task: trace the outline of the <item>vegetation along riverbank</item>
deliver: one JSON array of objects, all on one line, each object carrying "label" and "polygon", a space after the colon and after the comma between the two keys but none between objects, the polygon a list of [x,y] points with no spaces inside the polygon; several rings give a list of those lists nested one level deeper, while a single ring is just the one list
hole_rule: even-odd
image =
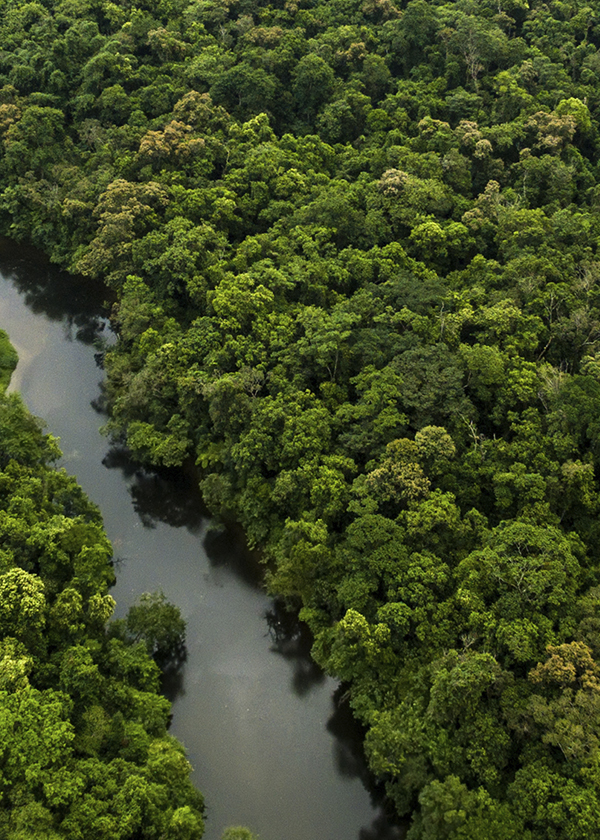
[{"label": "vegetation along riverbank", "polygon": [[4,332],[0,334],[0,366],[2,386],[0,401],[0,711],[2,787],[0,834],[8,840],[47,839],[162,837],[171,840],[199,840],[203,832],[203,800],[189,780],[190,767],[180,744],[167,734],[170,704],[160,693],[160,669],[150,654],[162,662],[182,638],[183,626],[177,611],[158,596],[145,596],[123,620],[107,625],[115,604],[107,589],[113,582],[112,549],[104,533],[99,511],[85,496],[74,479],[52,465],[61,454],[54,439],[42,432],[39,422],[28,413],[18,395],[4,393],[17,358]]},{"label": "vegetation along riverbank", "polygon": [[103,279],[118,297],[112,317],[120,340],[106,355],[108,428],[143,463],[175,466],[193,457],[202,469],[201,490],[213,512],[236,516],[269,563],[269,586],[310,624],[316,661],[345,683],[354,714],[366,725],[366,754],[400,814],[412,817],[409,840],[482,837],[502,840],[594,837],[600,820],[600,570],[599,563],[600,359],[599,214],[600,2],[389,0],[92,0],[22,3],[0,2],[0,228],[7,236],[33,241],[66,269]]}]

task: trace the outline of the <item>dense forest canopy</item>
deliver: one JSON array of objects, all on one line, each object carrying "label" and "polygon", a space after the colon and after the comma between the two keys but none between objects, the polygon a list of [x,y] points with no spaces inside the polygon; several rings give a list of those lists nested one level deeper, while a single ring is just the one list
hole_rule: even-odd
[{"label": "dense forest canopy", "polygon": [[310,624],[316,661],[347,684],[348,701],[366,729],[366,753],[401,815],[412,815],[409,840],[485,837],[495,840],[588,840],[600,820],[600,588],[598,467],[600,460],[600,171],[598,167],[600,96],[600,4],[591,0],[456,0],[274,0],[71,0],[24,3],[1,0],[0,37],[0,223],[5,234],[33,241],[69,270],[104,279],[118,297],[113,316],[120,341],[106,356],[109,429],[144,463],[171,466],[195,459],[205,500],[215,512],[237,517],[269,563],[269,586]]},{"label": "dense forest canopy", "polygon": [[4,332],[0,332],[0,685],[0,835],[7,840],[131,840],[199,840],[203,833],[203,800],[189,780],[190,767],[181,745],[167,734],[170,704],[160,693],[160,669],[150,654],[159,660],[180,641],[184,630],[177,610],[159,595],[143,597],[124,620],[107,625],[115,604],[107,589],[114,581],[110,545],[103,530],[99,511],[85,496],[74,479],[52,465],[60,454],[55,438],[43,434],[38,421],[29,414],[17,394],[4,393],[17,358]]}]

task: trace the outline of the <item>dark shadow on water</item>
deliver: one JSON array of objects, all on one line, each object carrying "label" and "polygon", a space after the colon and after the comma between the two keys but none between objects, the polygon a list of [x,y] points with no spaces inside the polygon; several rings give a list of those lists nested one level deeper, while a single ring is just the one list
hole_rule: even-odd
[{"label": "dark shadow on water", "polygon": [[[373,807],[378,812],[371,825],[361,828],[358,840],[402,840],[406,833],[407,823],[398,819],[390,802],[386,799],[384,785],[377,783],[368,768],[363,748],[364,728],[354,719],[350,706],[345,700],[345,687],[339,686],[332,696],[333,713],[327,723],[327,731],[332,735],[336,769],[338,774],[349,779],[359,779],[368,793]],[[284,657],[293,668],[292,685],[295,694],[300,697],[309,694],[312,688],[323,683],[326,678],[324,672],[312,659],[310,655],[313,639],[308,627],[298,619],[297,614],[286,609],[282,601],[275,601],[265,615],[269,635],[272,641],[271,650]]]},{"label": "dark shadow on water", "polygon": [[403,840],[406,836],[409,826],[408,821],[399,821],[396,823],[392,822],[392,817],[386,813],[382,811],[373,821],[369,827],[362,828],[359,833],[359,840]]},{"label": "dark shadow on water", "polygon": [[206,518],[200,495],[193,483],[188,480],[185,475],[177,473],[166,476],[157,472],[139,471],[129,489],[135,509],[145,527],[154,527],[158,521],[175,528],[184,527],[193,534],[200,533]]},{"label": "dark shadow on water", "polygon": [[132,480],[141,470],[140,466],[132,460],[127,450],[123,447],[111,446],[101,463],[108,469],[118,469],[122,474],[124,479],[128,481]]},{"label": "dark shadow on water", "polygon": [[[127,483],[134,509],[145,528],[154,529],[160,522],[175,528],[183,527],[199,537],[207,525],[210,516],[204,504],[194,472],[190,469],[145,469],[134,461],[125,447],[111,446],[102,462],[107,469],[118,469]],[[235,525],[225,525],[217,523],[209,527],[202,542],[211,566],[228,570],[244,583],[254,589],[261,587],[264,575],[263,570],[255,555],[248,549],[242,529]]]},{"label": "dark shadow on water", "polygon": [[373,783],[372,777],[368,770],[363,748],[364,728],[354,718],[350,707],[345,698],[344,686],[339,686],[335,691],[332,699],[334,710],[327,723],[327,729],[334,737],[336,766],[340,775],[350,778],[360,778],[371,795],[372,800],[377,800],[379,793],[378,788]]},{"label": "dark shadow on water", "polygon": [[312,637],[307,626],[299,620],[296,614],[287,610],[281,602],[274,601],[270,610],[266,612],[265,617],[268,628],[268,633],[272,641],[271,650],[284,658],[292,668],[292,678],[291,683],[294,693],[300,697],[308,695],[315,686],[323,684],[326,678],[324,672],[311,658]]},{"label": "dark shadow on water", "polygon": [[161,671],[161,693],[172,703],[185,695],[185,664],[187,660],[187,649],[184,645],[165,662],[160,663]]},{"label": "dark shadow on water", "polygon": [[133,461],[126,448],[113,446],[108,451],[102,462],[107,469],[119,469],[127,483],[133,506],[145,528],[155,528],[158,523],[163,523],[175,528],[184,527],[194,534],[200,533],[206,521],[207,513],[196,482],[182,470],[146,470]]},{"label": "dark shadow on water", "polygon": [[98,342],[104,331],[107,335],[106,320],[108,313],[105,303],[107,288],[100,282],[67,273],[52,265],[45,256],[34,248],[17,244],[0,236],[0,273],[23,295],[26,305],[36,314],[42,314],[52,321],[64,321],[65,337],[69,340],[76,340],[89,345]]},{"label": "dark shadow on water", "polygon": [[327,723],[327,729],[334,737],[334,746],[336,766],[339,774],[350,779],[358,778],[369,794],[373,807],[378,810],[377,816],[369,827],[362,827],[358,840],[403,840],[407,830],[407,823],[396,816],[392,805],[386,798],[383,782],[378,784],[368,768],[363,745],[365,730],[353,716],[352,711],[345,698],[345,686],[339,686],[332,698],[334,711]]},{"label": "dark shadow on water", "polygon": [[225,569],[231,572],[242,582],[252,589],[262,588],[264,576],[264,571],[255,554],[249,551],[242,528],[235,525],[213,524],[208,530],[204,539],[204,547],[211,566],[217,569]]}]

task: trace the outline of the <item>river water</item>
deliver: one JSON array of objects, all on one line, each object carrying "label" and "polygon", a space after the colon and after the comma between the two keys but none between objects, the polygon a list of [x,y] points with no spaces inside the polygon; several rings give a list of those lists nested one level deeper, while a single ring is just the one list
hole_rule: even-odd
[{"label": "river water", "polygon": [[103,309],[104,287],[57,271],[32,249],[0,240],[0,326],[8,332],[20,359],[10,387],[20,391],[31,412],[45,419],[48,431],[60,437],[64,465],[101,509],[117,560],[117,615],[122,615],[142,592],[160,589],[181,609],[187,624],[187,661],[170,675],[166,690],[173,701],[172,733],[185,743],[194,771],[193,779],[205,796],[207,807],[206,840],[218,840],[225,825],[246,824],[264,840],[394,840],[401,835],[382,811],[379,794],[370,787],[360,746],[360,736],[344,703],[339,703],[336,683],[322,674],[308,658],[309,643],[300,629],[282,617],[260,586],[260,571],[236,530],[212,528],[192,479],[180,472],[150,473],[135,467],[98,432],[104,419],[98,408],[102,375],[94,341],[110,334]]}]

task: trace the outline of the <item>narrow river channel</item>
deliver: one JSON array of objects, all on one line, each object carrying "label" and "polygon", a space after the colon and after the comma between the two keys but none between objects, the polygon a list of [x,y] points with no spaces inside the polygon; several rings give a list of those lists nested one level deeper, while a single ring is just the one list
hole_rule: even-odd
[{"label": "narrow river channel", "polygon": [[103,287],[58,272],[31,249],[0,241],[0,327],[6,329],[21,358],[10,387],[19,390],[30,410],[45,419],[48,431],[60,438],[64,465],[101,509],[117,560],[117,584],[113,592],[120,616],[142,592],[160,589],[181,608],[187,623],[187,661],[168,683],[174,703],[172,731],[185,745],[194,770],[194,780],[205,796],[208,810],[206,840],[218,840],[225,825],[246,824],[264,840],[394,840],[401,835],[387,820],[375,795],[369,788],[358,735],[345,706],[336,701],[336,684],[310,663],[306,641],[296,628],[285,628],[260,586],[260,571],[236,532],[211,528],[193,483],[182,473],[156,474],[137,469],[122,452],[112,449],[98,431],[104,419],[96,408],[102,375],[95,358],[94,340],[109,331],[102,308]]}]

